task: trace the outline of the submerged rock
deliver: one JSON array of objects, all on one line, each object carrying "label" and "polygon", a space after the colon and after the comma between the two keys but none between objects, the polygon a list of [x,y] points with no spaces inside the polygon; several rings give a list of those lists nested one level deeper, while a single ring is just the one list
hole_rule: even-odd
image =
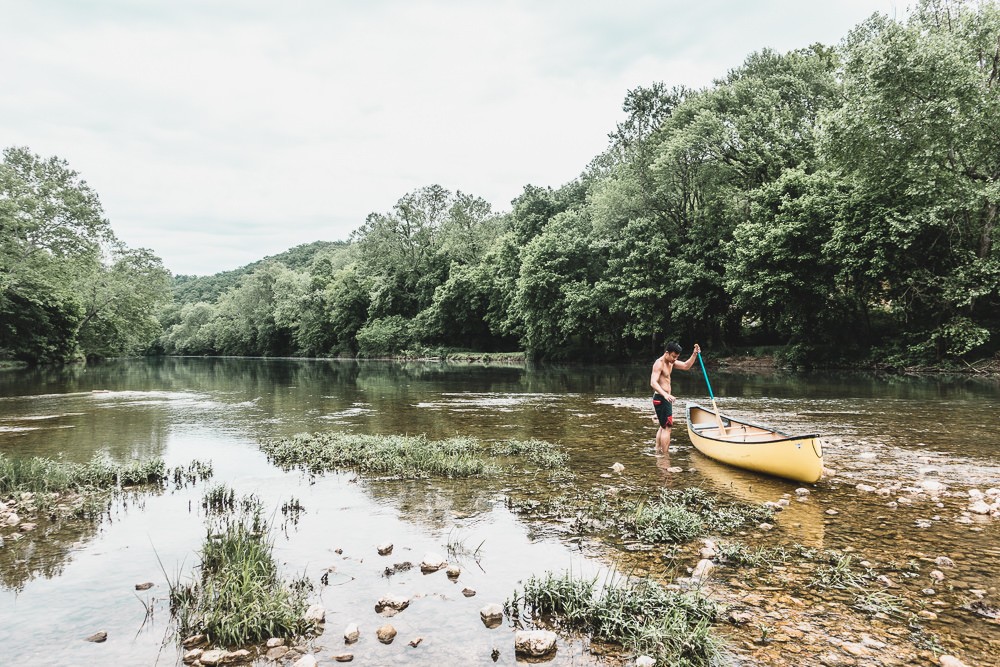
[{"label": "submerged rock", "polygon": [[475,596],[477,592],[473,589],[467,587],[462,590],[462,592],[463,596],[467,597],[471,597]]},{"label": "submerged rock", "polygon": [[354,623],[350,623],[344,630],[344,639],[346,644],[351,644],[357,641],[360,637],[360,632],[358,624]]},{"label": "submerged rock", "polygon": [[622,464],[616,461],[611,467],[611,468],[614,472],[619,474],[623,472],[625,468],[626,467]]},{"label": "submerged rock", "polygon": [[294,663],[293,662],[293,667],[316,667],[318,663],[315,657],[311,655],[304,655]]},{"label": "submerged rock", "polygon": [[86,641],[95,643],[99,643],[103,642],[107,640],[107,632],[103,631],[100,631],[86,638]]},{"label": "submerged rock", "polygon": [[696,581],[699,581],[707,577],[710,572],[715,568],[715,563],[708,559],[701,559],[692,572],[691,578]]}]

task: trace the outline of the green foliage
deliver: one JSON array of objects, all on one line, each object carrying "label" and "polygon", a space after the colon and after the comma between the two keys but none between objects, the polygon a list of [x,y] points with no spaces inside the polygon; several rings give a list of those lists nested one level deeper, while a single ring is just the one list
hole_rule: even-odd
[{"label": "green foliage", "polygon": [[765,506],[724,502],[717,496],[695,486],[680,490],[663,490],[657,500],[652,502],[627,502],[611,510],[623,535],[649,543],[675,543],[686,542],[708,533],[731,534],[749,525],[754,526],[771,519],[773,512]]},{"label": "green foliage", "polygon": [[103,356],[137,353],[147,348],[160,332],[156,309],[168,299],[168,276],[159,259],[146,249],[130,249],[115,239],[96,194],[64,161],[55,157],[43,159],[24,148],[7,148],[0,169],[0,354],[32,363],[64,362],[83,356]]},{"label": "green foliage", "polygon": [[527,185],[501,215],[480,197],[431,185],[403,194],[390,211],[371,213],[346,243],[315,242],[215,277],[176,276],[173,304],[164,303],[164,270],[149,252],[127,250],[115,241],[95,193],[58,158],[44,160],[22,148],[4,151],[0,188],[0,356],[43,362],[140,351],[163,329],[156,350],[181,354],[390,356],[415,349],[527,350],[532,357],[606,360],[655,354],[667,336],[714,346],[768,345],[788,364],[811,365],[866,358],[896,365],[953,363],[960,358],[992,355],[1000,342],[1000,253],[996,241],[1000,198],[1000,10],[996,0],[920,0],[902,21],[877,14],[854,29],[837,49],[817,44],[782,54],[767,49],[749,54],[741,64],[702,89],[669,88],[660,81],[628,91],[607,148],[577,178],[557,188]]},{"label": "green foliage", "polygon": [[201,551],[200,577],[192,583],[170,582],[171,612],[177,620],[181,635],[204,634],[212,644],[233,647],[259,643],[273,637],[294,639],[303,635],[310,629],[304,617],[310,584],[304,579],[286,582],[280,578],[277,563],[273,555],[273,543],[267,536],[267,529],[260,500],[251,494],[239,500],[232,511],[211,514],[208,519],[208,532]]},{"label": "green foliage", "polygon": [[697,593],[679,593],[667,590],[653,580],[609,581],[598,587],[597,579],[582,579],[568,572],[558,577],[549,572],[540,578],[533,576],[523,583],[523,591],[517,591],[505,604],[508,614],[519,617],[523,613],[535,620],[586,633],[596,639],[622,644],[633,652],[651,656],[660,664],[693,666],[720,664],[726,655],[725,642],[711,632],[711,624],[717,616],[716,604]]},{"label": "green foliage", "polygon": [[0,495],[28,492],[59,493],[71,491],[100,490],[139,485],[165,483],[167,476],[165,465],[161,458],[120,464],[98,457],[85,464],[62,461],[39,457],[27,459],[11,459],[0,453]]},{"label": "green foliage", "polygon": [[362,327],[356,334],[359,356],[373,358],[390,356],[401,351],[409,349],[417,338],[413,322],[397,315],[371,320]]}]

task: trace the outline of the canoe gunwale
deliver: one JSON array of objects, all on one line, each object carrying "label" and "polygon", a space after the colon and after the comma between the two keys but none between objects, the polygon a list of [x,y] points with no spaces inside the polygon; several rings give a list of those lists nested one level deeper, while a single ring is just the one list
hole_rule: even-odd
[{"label": "canoe gunwale", "polygon": [[[692,409],[698,409],[714,417],[716,413],[697,404],[692,403],[687,406],[688,427],[699,437],[717,442],[731,444],[745,444],[749,445],[760,444],[760,442],[741,442],[718,436],[714,437],[701,432],[705,430],[718,429],[718,424],[707,423],[703,428],[697,428],[691,420]],[[719,417],[730,424],[725,427],[729,428],[733,423],[760,429],[765,432],[783,436],[782,438],[763,441],[770,443],[812,439],[820,437],[817,433],[793,435],[758,424],[747,422],[724,416],[720,412]]]}]

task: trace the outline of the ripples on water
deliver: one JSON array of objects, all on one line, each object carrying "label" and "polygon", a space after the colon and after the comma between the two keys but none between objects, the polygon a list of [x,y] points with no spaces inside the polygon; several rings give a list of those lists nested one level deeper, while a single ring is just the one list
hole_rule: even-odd
[{"label": "ripples on water", "polygon": [[[481,663],[495,646],[510,654],[510,638],[504,629],[486,630],[478,620],[478,608],[508,598],[521,578],[547,570],[593,572],[640,563],[591,538],[566,540],[564,528],[526,522],[508,510],[504,501],[512,492],[544,500],[566,491],[626,484],[655,496],[661,487],[702,486],[751,503],[778,499],[798,485],[729,468],[700,456],[688,443],[680,409],[669,458],[650,457],[655,433],[645,367],[538,368],[273,360],[165,360],[116,363],[61,372],[21,372],[0,374],[0,450],[10,457],[44,456],[84,462],[98,454],[120,460],[162,456],[171,467],[197,459],[213,461],[217,481],[260,495],[269,508],[295,497],[307,508],[299,523],[276,539],[276,550],[288,574],[333,572],[319,594],[330,615],[323,656],[338,652],[341,627],[356,620],[367,633],[385,621],[372,612],[373,601],[390,591],[419,596],[414,607],[393,619],[402,636],[392,648],[369,639],[354,649],[358,661],[404,660],[418,664]],[[879,563],[948,554],[957,564],[951,603],[973,588],[990,588],[1000,570],[995,522],[955,523],[967,501],[958,495],[892,509],[887,498],[856,491],[856,483],[912,485],[933,477],[959,494],[972,487],[1000,486],[999,384],[958,378],[712,374],[720,408],[735,417],[793,432],[819,432],[834,477],[817,484],[807,503],[793,502],[777,521],[786,539],[818,548],[853,548]],[[0,596],[0,644],[15,664],[110,662],[133,664],[174,663],[173,643],[159,648],[169,627],[162,562],[169,575],[190,571],[205,531],[198,508],[204,485],[116,503],[100,527],[72,526],[26,536],[31,564],[5,561],[15,550],[9,543],[0,549],[0,563],[8,570]],[[314,478],[274,469],[256,449],[261,440],[332,428],[368,433],[544,439],[569,451],[573,482],[552,483],[544,480],[373,482],[346,473]],[[418,561],[427,550],[442,553],[454,540],[483,547],[478,559],[465,558],[459,584],[411,570],[385,578],[380,574],[389,561]],[[990,642],[1000,641],[995,625],[952,611],[932,630],[968,640],[987,665]],[[708,404],[699,376],[677,373],[676,394]],[[588,663],[578,641],[560,649],[564,664]],[[388,540],[398,545],[390,559],[377,557],[373,547]],[[100,629],[110,632],[105,645],[80,641]],[[417,650],[405,646],[410,633],[429,637]],[[150,593],[138,594],[134,583],[157,581]],[[624,475],[607,477],[614,462],[625,464]],[[480,591],[474,599],[459,595],[465,585]],[[157,610],[148,620],[143,602]],[[449,627],[447,642],[437,631]]]}]

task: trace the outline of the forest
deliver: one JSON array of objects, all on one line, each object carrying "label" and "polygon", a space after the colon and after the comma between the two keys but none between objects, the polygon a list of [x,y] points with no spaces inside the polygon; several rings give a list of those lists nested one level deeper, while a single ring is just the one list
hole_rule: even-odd
[{"label": "forest", "polygon": [[173,276],[150,250],[127,248],[115,238],[95,192],[60,158],[41,158],[22,146],[5,149],[0,174],[0,358],[41,363],[130,354],[292,356],[326,357],[521,351],[535,359],[605,361],[651,357],[670,338],[716,350],[769,349],[794,366],[872,363],[896,366],[959,364],[997,354],[1000,325],[1000,252],[995,241],[1000,195],[1000,8],[996,2],[921,0],[899,20],[875,13],[834,47],[817,44],[786,53],[760,50],[706,88],[692,89],[656,82],[625,92],[622,119],[608,136],[608,145],[573,181],[559,186],[526,185],[507,211],[495,211],[482,197],[432,184],[402,195],[391,210],[370,213],[345,242],[318,241],[230,272],[205,277]]}]

